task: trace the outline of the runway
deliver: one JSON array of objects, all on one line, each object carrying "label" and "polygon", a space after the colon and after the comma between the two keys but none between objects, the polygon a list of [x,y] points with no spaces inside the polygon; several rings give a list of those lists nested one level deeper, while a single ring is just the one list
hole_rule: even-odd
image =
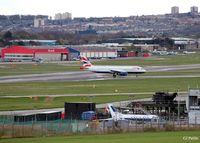
[{"label": "runway", "polygon": [[[0,83],[5,83],[24,82],[37,82],[56,81],[76,81],[95,80],[104,80],[113,79],[112,74],[105,74],[93,73],[89,71],[75,71],[73,72],[60,72],[56,73],[36,74],[26,75],[8,76],[4,76],[0,77]],[[178,71],[192,69],[199,68],[200,70],[200,64],[194,64],[193,65],[189,65],[169,66],[148,66],[144,67],[147,71],[148,72],[159,72]],[[162,76],[148,76],[142,75],[138,77],[134,76],[136,75],[124,77],[118,77],[115,79],[142,79],[161,78],[183,78],[183,77],[187,78],[196,77],[200,77],[200,74],[196,73],[198,74],[188,75],[182,75]]]},{"label": "runway", "polygon": [[107,76],[109,76],[109,74],[107,75],[98,74],[89,72],[90,71],[80,71],[80,72],[75,71],[73,72],[61,72],[57,73],[39,74],[24,75],[14,76],[6,76],[0,77],[0,83],[5,83],[22,82],[35,82],[55,81],[76,81],[87,80],[98,79],[102,79]]}]

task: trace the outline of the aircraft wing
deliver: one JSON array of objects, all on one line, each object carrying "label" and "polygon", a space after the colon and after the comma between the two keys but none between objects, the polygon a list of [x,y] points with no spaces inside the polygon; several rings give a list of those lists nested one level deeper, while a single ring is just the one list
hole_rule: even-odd
[{"label": "aircraft wing", "polygon": [[128,72],[124,70],[118,69],[111,70],[113,69],[110,70],[112,74],[116,74],[120,76],[127,76],[128,74]]},{"label": "aircraft wing", "polygon": [[112,118],[108,118],[104,119],[99,119],[99,121],[109,121],[114,119]]}]

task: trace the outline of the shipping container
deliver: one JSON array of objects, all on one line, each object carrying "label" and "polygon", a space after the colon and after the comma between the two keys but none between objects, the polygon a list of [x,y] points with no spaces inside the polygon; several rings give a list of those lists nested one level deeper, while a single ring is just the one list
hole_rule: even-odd
[{"label": "shipping container", "polygon": [[94,103],[67,103],[69,102],[65,103],[65,119],[79,119],[77,120],[81,119],[81,116],[83,112],[90,111],[95,111],[96,109],[96,104]]}]

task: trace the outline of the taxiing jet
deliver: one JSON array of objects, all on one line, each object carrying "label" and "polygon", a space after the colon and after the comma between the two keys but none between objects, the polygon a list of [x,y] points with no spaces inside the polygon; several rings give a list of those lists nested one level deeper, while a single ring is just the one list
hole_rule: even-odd
[{"label": "taxiing jet", "polygon": [[160,119],[159,118],[157,115],[152,115],[148,114],[150,115],[136,114],[123,114],[117,111],[117,109],[115,107],[114,108],[112,104],[108,104],[108,108],[112,118],[111,119],[115,121],[122,120],[126,120],[137,121],[152,122],[156,122]]},{"label": "taxiing jet", "polygon": [[85,69],[88,70],[92,72],[99,73],[108,73],[113,74],[114,79],[117,75],[120,76],[127,76],[129,74],[137,74],[135,75],[145,73],[146,71],[145,69],[139,66],[116,66],[104,65],[102,66],[98,65],[96,66],[91,64],[89,60],[87,59],[89,58],[84,57],[80,57],[80,60],[83,65],[79,68],[81,69]]}]

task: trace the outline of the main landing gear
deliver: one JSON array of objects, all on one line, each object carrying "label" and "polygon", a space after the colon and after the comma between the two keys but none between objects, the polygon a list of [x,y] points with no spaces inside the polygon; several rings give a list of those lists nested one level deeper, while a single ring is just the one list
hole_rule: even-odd
[{"label": "main landing gear", "polygon": [[113,73],[113,78],[116,78],[117,74],[115,73]]}]

